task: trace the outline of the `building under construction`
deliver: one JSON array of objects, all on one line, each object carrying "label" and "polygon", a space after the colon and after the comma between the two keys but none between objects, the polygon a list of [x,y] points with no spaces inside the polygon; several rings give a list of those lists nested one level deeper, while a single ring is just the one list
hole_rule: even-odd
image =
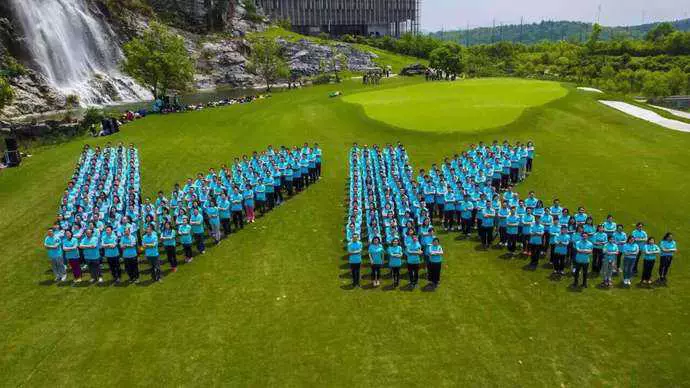
[{"label": "building under construction", "polygon": [[306,34],[314,34],[325,33],[337,36],[346,34],[361,35],[373,35],[377,36],[386,35],[399,36],[407,32],[415,34],[419,32],[420,0],[256,0],[257,5],[274,21],[289,21],[294,31]]}]

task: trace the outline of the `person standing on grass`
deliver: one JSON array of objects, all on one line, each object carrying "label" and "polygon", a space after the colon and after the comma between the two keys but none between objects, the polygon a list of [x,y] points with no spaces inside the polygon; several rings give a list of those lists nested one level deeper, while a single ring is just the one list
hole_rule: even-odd
[{"label": "person standing on grass", "polygon": [[254,191],[252,186],[248,184],[245,189],[243,193],[244,206],[245,212],[247,219],[247,223],[255,223],[255,200],[254,195],[255,197]]},{"label": "person standing on grass", "polygon": [[314,155],[315,154],[316,158],[315,163],[316,161],[316,173],[317,179],[321,179],[322,158],[322,151],[318,143],[314,143],[313,150]]},{"label": "person standing on grass", "polygon": [[48,228],[47,235],[44,240],[44,246],[47,251],[49,259],[51,260],[51,268],[55,277],[55,281],[66,281],[66,270],[64,262],[62,243],[61,239],[57,236],[52,228]]},{"label": "person standing on grass", "polygon": [[151,266],[151,276],[152,280],[157,282],[161,280],[161,273],[159,260],[158,237],[152,226],[148,226],[144,235],[142,239],[142,245],[145,250],[145,255]]},{"label": "person standing on grass", "polygon": [[349,241],[347,248],[349,257],[348,261],[350,266],[352,278],[352,288],[359,287],[360,283],[361,253],[362,255],[362,244],[360,241],[358,234],[354,234],[350,243]]},{"label": "person standing on grass", "polygon": [[191,231],[194,236],[196,243],[197,249],[200,254],[205,254],[205,246],[204,239],[205,241],[204,228],[204,221],[203,217],[200,213],[198,207],[195,207],[192,212],[189,222],[191,226]]},{"label": "person standing on grass", "polygon": [[413,289],[418,285],[419,274],[420,258],[423,253],[422,248],[417,236],[413,234],[412,238],[411,243],[406,246],[406,251],[408,268],[408,272],[410,284]]},{"label": "person standing on grass", "polygon": [[553,261],[554,269],[553,274],[562,276],[565,275],[565,268],[566,258],[568,254],[570,243],[571,237],[567,230],[567,226],[562,226],[559,233],[552,234],[553,242],[552,246],[553,248]]},{"label": "person standing on grass", "polygon": [[507,220],[511,213],[507,201],[502,201],[500,208],[497,213],[498,224],[499,238],[499,246],[504,247],[506,246],[508,241],[507,230]]},{"label": "person standing on grass", "polygon": [[599,274],[602,268],[604,257],[604,247],[607,243],[609,239],[607,234],[605,233],[603,224],[596,226],[596,232],[590,237],[594,247],[593,252],[592,272],[595,274]]},{"label": "person standing on grass", "polygon": [[400,279],[400,269],[402,265],[403,250],[401,246],[398,238],[394,238],[391,244],[388,249],[389,263],[393,280],[393,287],[398,287]]},{"label": "person standing on grass", "polygon": [[655,244],[655,240],[653,237],[649,237],[646,243],[643,248],[643,260],[644,262],[643,273],[640,284],[651,284],[651,278],[654,265],[657,257],[660,253],[660,247]]},{"label": "person standing on grass", "polygon": [[613,272],[616,267],[616,258],[618,257],[619,251],[618,245],[616,244],[614,236],[608,236],[608,241],[603,247],[603,258],[602,262],[601,273],[603,277],[603,281],[602,285],[606,287],[612,287],[612,280]]},{"label": "person standing on grass", "polygon": [[62,248],[65,256],[72,271],[74,278],[74,283],[80,283],[82,279],[81,278],[80,258],[79,247],[78,249],[79,243],[78,239],[74,237],[71,230],[66,230],[64,237],[62,240]]},{"label": "person standing on grass", "polygon": [[266,189],[260,177],[258,177],[256,187],[255,185],[256,204],[256,208],[260,213],[262,217],[266,213]]},{"label": "person standing on grass", "polygon": [[177,272],[177,266],[178,264],[176,256],[176,231],[172,227],[171,222],[166,222],[161,233],[161,237],[168,261],[171,267],[172,272]]},{"label": "person standing on grass", "polygon": [[531,260],[530,263],[530,267],[536,269],[538,265],[542,249],[545,230],[544,226],[540,223],[537,217],[529,228],[529,251]]},{"label": "person standing on grass", "polygon": [[622,253],[623,251],[623,284],[627,286],[631,286],[631,279],[634,274],[633,268],[636,260],[640,251],[639,247],[636,242],[634,237],[631,235],[623,246]]},{"label": "person standing on grass", "polygon": [[589,236],[586,232],[582,234],[582,239],[576,243],[575,248],[576,252],[575,261],[575,266],[573,287],[577,287],[580,273],[583,275],[583,280],[582,287],[587,288],[587,283],[588,269],[591,259],[593,248],[593,244],[589,240]]},{"label": "person standing on grass", "polygon": [[205,209],[205,213],[207,217],[211,235],[214,240],[216,244],[219,244],[221,239],[220,222],[220,215],[218,207],[214,198],[210,198]]},{"label": "person standing on grass", "polygon": [[111,226],[107,226],[105,232],[101,237],[101,242],[100,240],[101,247],[104,251],[104,255],[108,263],[115,284],[119,284],[121,276],[120,253],[117,236],[113,231]]},{"label": "person standing on grass", "polygon": [[527,155],[526,168],[526,172],[528,175],[532,172],[534,155],[535,155],[535,147],[533,142],[529,140],[526,147]]},{"label": "person standing on grass", "polygon": [[677,250],[677,244],[675,240],[674,241],[673,236],[670,232],[665,234],[660,244],[661,253],[660,254],[659,281],[660,282],[665,284],[667,282],[667,278],[668,272],[672,262],[674,254]]},{"label": "person standing on grass", "polygon": [[231,232],[231,219],[230,202],[227,194],[224,189],[217,201],[218,211],[219,209],[219,216],[222,229],[224,236],[228,236]]},{"label": "person standing on grass", "polygon": [[192,227],[189,223],[189,219],[185,216],[182,220],[177,229],[177,233],[180,238],[180,243],[182,244],[185,257],[185,262],[188,263],[192,261]]},{"label": "person standing on grass", "polygon": [[480,236],[482,245],[484,249],[488,249],[493,241],[494,239],[494,230],[496,218],[496,209],[494,209],[491,200],[487,200],[486,205],[481,211],[481,224],[480,228],[481,232]]},{"label": "person standing on grass", "polygon": [[517,215],[515,207],[511,207],[510,215],[507,218],[506,222],[507,244],[509,253],[514,256],[516,251],[517,242],[518,236],[518,231],[520,223],[520,217]]},{"label": "person standing on grass", "polygon": [[627,235],[624,231],[622,223],[616,226],[616,230],[613,234],[614,238],[619,250],[616,260],[616,268],[614,273],[617,274],[622,271],[622,265],[623,247],[628,239]]},{"label": "person standing on grass", "polygon": [[440,282],[441,268],[442,267],[443,255],[444,253],[438,238],[434,238],[432,244],[429,248],[430,258],[430,267],[429,269],[431,274],[430,278],[433,288],[437,288]]},{"label": "person standing on grass", "polygon": [[531,229],[534,224],[536,220],[532,212],[532,208],[526,208],[525,213],[521,218],[520,222],[521,226],[522,242],[523,255],[529,255],[529,244],[531,237]]},{"label": "person standing on grass", "polygon": [[648,240],[648,236],[646,232],[643,228],[645,224],[638,222],[635,229],[631,232],[631,236],[634,236],[635,242],[639,247],[639,251],[633,267],[633,273],[635,276],[638,272],[638,266],[640,257],[643,253],[644,247]]},{"label": "person standing on grass", "polygon": [[369,255],[371,262],[371,268],[372,272],[371,276],[373,281],[373,285],[377,288],[380,284],[381,272],[381,267],[383,266],[384,248],[378,236],[375,236],[372,241],[368,248]]},{"label": "person standing on grass", "polygon": [[93,283],[97,281],[103,284],[103,279],[101,273],[101,257],[98,237],[94,235],[92,229],[87,229],[82,238],[79,247],[83,251],[84,257],[88,265],[91,276],[90,282]]},{"label": "person standing on grass", "polygon": [[239,192],[239,188],[236,185],[233,189],[233,192],[230,197],[231,205],[232,218],[234,226],[235,231],[239,231],[240,229],[244,227],[244,222],[242,210],[243,208],[243,202],[244,198],[242,193]]},{"label": "person standing on grass", "polygon": [[122,255],[125,267],[130,283],[137,283],[139,280],[138,255],[138,248],[137,250],[138,242],[136,236],[132,234],[129,228],[125,228],[123,234],[120,239],[120,247],[122,250]]}]

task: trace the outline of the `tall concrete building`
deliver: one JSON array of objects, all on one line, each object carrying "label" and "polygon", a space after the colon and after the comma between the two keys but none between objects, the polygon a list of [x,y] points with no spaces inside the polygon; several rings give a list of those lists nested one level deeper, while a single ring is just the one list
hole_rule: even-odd
[{"label": "tall concrete building", "polygon": [[399,36],[407,32],[415,34],[419,32],[420,4],[421,0],[256,0],[257,5],[274,21],[285,20],[289,21],[296,32],[307,34],[327,33],[333,35],[353,34],[360,35],[386,35]]}]

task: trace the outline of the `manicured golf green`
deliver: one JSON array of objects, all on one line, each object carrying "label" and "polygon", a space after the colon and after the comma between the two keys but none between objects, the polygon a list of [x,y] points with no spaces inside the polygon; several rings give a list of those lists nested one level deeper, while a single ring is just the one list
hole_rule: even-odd
[{"label": "manicured golf green", "polygon": [[345,101],[361,105],[369,117],[399,128],[433,132],[473,132],[507,125],[517,119],[526,109],[542,105],[566,95],[566,91],[559,83],[551,82],[501,78],[501,79],[460,80],[453,82],[431,82],[400,88],[394,88],[346,96]]},{"label": "manicured golf green", "polygon": [[[496,96],[495,88],[513,92],[519,84],[540,95],[523,94],[513,105],[533,108],[502,115],[506,125],[484,124],[481,134],[444,130],[437,132],[404,131],[367,116],[361,107],[327,95],[336,89],[348,96],[373,89],[353,81],[337,86],[323,86],[283,93],[253,104],[164,116],[154,116],[126,125],[120,133],[104,140],[82,139],[36,150],[19,168],[0,171],[0,375],[5,386],[473,386],[536,386],[561,387],[612,386],[668,387],[688,385],[690,358],[688,248],[690,136],[639,121],[595,102],[595,96],[574,92],[573,86],[512,80],[482,80],[452,84],[424,84],[422,79],[387,79],[379,90],[362,96],[439,88],[439,95],[471,85],[477,93]],[[659,238],[667,230],[674,231],[681,251],[674,260],[667,287],[600,290],[593,286],[583,291],[571,291],[566,280],[550,281],[550,268],[523,271],[526,261],[501,259],[502,251],[480,252],[477,241],[458,241],[455,234],[440,234],[446,253],[441,286],[436,292],[342,288],[349,283],[342,243],[344,226],[348,147],[353,143],[404,142],[415,168],[428,167],[480,140],[534,140],[537,146],[535,172],[520,187],[521,194],[533,189],[545,200],[558,196],[567,207],[585,206],[599,221],[610,211],[629,230],[638,219],[647,223],[649,233]],[[318,141],[324,149],[324,177],[320,182],[262,219],[153,285],[72,287],[54,285],[42,244],[45,229],[54,219],[58,200],[83,144],[134,142],[140,149],[144,195],[152,195],[191,175],[266,146]],[[413,121],[406,128],[418,127],[420,122],[441,123],[441,118],[408,104],[398,109]],[[473,117],[494,116],[500,109],[475,104]]]}]

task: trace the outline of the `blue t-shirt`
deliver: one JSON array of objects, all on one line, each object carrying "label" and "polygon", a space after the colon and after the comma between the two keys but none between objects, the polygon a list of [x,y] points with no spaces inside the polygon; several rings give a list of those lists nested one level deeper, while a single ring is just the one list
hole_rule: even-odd
[{"label": "blue t-shirt", "polygon": [[652,261],[655,260],[660,251],[660,247],[655,244],[645,244],[643,248],[643,256],[644,260],[648,261]]},{"label": "blue t-shirt", "polygon": [[[589,264],[591,257],[591,251],[594,246],[590,241],[586,240],[579,240],[575,245],[576,251],[577,251],[575,259],[576,262],[582,264]],[[580,251],[590,251],[587,253]]]},{"label": "blue t-shirt", "polygon": [[[661,251],[661,256],[664,257],[673,256],[675,252],[673,251],[677,249],[677,245],[675,240],[668,241],[666,240],[662,240],[659,245],[660,245]],[[665,250],[671,250],[669,251],[663,251]]]},{"label": "blue t-shirt", "polygon": [[371,244],[368,249],[371,261],[371,264],[376,265],[382,265],[383,263],[384,250],[383,245],[379,244]]},{"label": "blue t-shirt", "polygon": [[520,221],[520,217],[517,215],[509,215],[507,218],[507,227],[506,232],[511,235],[517,235],[518,233],[518,228]]},{"label": "blue t-shirt", "polygon": [[639,247],[636,243],[625,243],[623,246],[622,251],[624,256],[628,258],[636,258],[640,250]]},{"label": "blue t-shirt", "polygon": [[430,259],[429,260],[434,263],[441,263],[443,260],[443,250],[441,246],[439,245],[431,245],[429,248]]},{"label": "blue t-shirt", "polygon": [[617,244],[613,243],[606,243],[603,247],[604,254],[607,261],[612,262],[614,261],[618,254],[619,253],[619,249]]},{"label": "blue t-shirt", "polygon": [[145,255],[148,257],[159,257],[158,244],[158,237],[156,233],[157,232],[153,232],[149,235],[148,233],[143,236],[142,241],[145,246]]},{"label": "blue t-shirt", "polygon": [[82,239],[80,243],[85,260],[101,260],[99,249],[99,240],[97,236],[93,234],[90,239],[85,235]]},{"label": "blue t-shirt", "polygon": [[530,227],[529,231],[530,237],[529,243],[533,245],[541,245],[543,242],[543,237],[545,230],[544,231],[544,226],[540,224],[534,224]]},{"label": "blue t-shirt", "polygon": [[109,236],[108,233],[104,233],[101,237],[101,245],[104,246],[108,245],[112,245],[112,247],[104,247],[104,253],[105,257],[113,258],[118,257],[120,253],[117,244],[118,239],[116,234],[112,232]]},{"label": "blue t-shirt", "polygon": [[63,239],[63,249],[65,256],[68,260],[77,259],[80,257],[78,248],[79,242],[74,236],[70,239]]},{"label": "blue t-shirt", "polygon": [[190,217],[190,222],[192,230],[192,233],[196,234],[200,234],[204,233],[204,224],[203,217],[200,213],[196,215],[192,214]]},{"label": "blue t-shirt", "polygon": [[52,236],[47,236],[44,241],[44,245],[47,249],[48,257],[52,260],[58,260],[63,258],[62,245],[61,239],[56,236],[50,237]]},{"label": "blue t-shirt", "polygon": [[421,251],[421,244],[417,241],[418,242],[413,242],[407,246],[407,260],[408,264],[419,264],[420,262],[420,254],[417,252]]},{"label": "blue t-shirt", "polygon": [[555,239],[555,243],[556,245],[554,249],[554,253],[561,255],[565,255],[567,254],[569,245],[571,241],[571,237],[569,234],[565,233],[566,234],[558,234],[556,238]]},{"label": "blue t-shirt", "polygon": [[161,238],[163,241],[163,245],[167,247],[170,246],[175,247],[176,245],[176,233],[174,229],[169,229],[171,230],[163,230],[161,233]]},{"label": "blue t-shirt", "polygon": [[361,259],[362,243],[359,241],[353,241],[348,244],[349,262],[351,264],[357,264],[361,263]]},{"label": "blue t-shirt", "polygon": [[128,236],[124,235],[120,238],[120,246],[122,249],[122,257],[126,259],[136,258],[138,253],[137,250],[137,240],[136,236],[132,235]]},{"label": "blue t-shirt", "polygon": [[392,267],[400,267],[402,264],[402,260],[403,250],[401,246],[391,246],[388,248],[389,262],[389,266]]},{"label": "blue t-shirt", "polygon": [[208,206],[205,210],[208,217],[209,224],[214,225],[219,225],[220,223],[219,211],[217,207],[213,206]]},{"label": "blue t-shirt", "polygon": [[178,233],[180,236],[180,240],[181,244],[186,245],[188,245],[192,243],[192,238],[191,234],[192,230],[192,226],[188,224],[181,224],[178,228]]}]

